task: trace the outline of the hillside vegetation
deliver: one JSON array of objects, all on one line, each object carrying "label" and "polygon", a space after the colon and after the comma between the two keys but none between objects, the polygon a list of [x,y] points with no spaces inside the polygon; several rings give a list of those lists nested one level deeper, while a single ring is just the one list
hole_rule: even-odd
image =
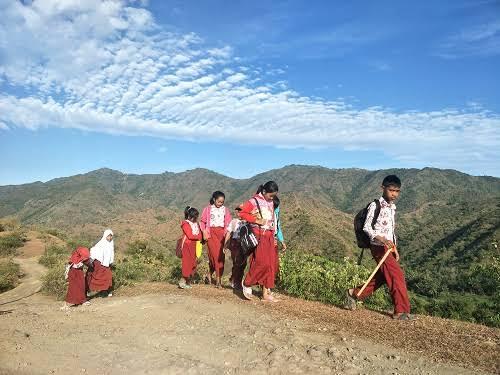
[{"label": "hillside vegetation", "polygon": [[[500,306],[498,269],[500,228],[500,179],[491,177],[474,177],[453,170],[425,169],[399,169],[372,171],[357,169],[330,169],[312,166],[289,166],[242,180],[234,179],[204,169],[154,175],[131,175],[107,169],[102,169],[85,174],[25,185],[0,187],[0,217],[17,219],[23,224],[54,230],[61,235],[91,243],[97,240],[106,226],[114,229],[118,254],[125,258],[129,243],[145,241],[169,248],[178,237],[182,210],[188,204],[200,209],[207,204],[212,190],[223,190],[226,194],[227,205],[231,208],[249,198],[259,184],[271,179],[278,181],[282,203],[282,223],[290,252],[315,258],[300,258],[310,264],[317,260],[324,266],[329,261],[341,263],[346,256],[355,259],[359,255],[352,229],[352,218],[358,210],[380,195],[380,182],[386,174],[397,174],[403,181],[402,193],[397,205],[399,247],[415,307],[419,311],[442,316],[457,317],[498,326]],[[368,254],[362,262],[368,270],[374,266]]]}]

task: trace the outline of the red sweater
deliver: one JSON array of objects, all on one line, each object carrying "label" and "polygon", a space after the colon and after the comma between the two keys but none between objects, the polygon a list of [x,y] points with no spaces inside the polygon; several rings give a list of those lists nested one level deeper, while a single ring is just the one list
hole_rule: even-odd
[{"label": "red sweater", "polygon": [[202,234],[201,229],[198,234],[193,234],[191,226],[187,221],[183,221],[181,225],[181,227],[185,236],[186,236],[186,240],[193,241],[197,241],[202,240]]}]

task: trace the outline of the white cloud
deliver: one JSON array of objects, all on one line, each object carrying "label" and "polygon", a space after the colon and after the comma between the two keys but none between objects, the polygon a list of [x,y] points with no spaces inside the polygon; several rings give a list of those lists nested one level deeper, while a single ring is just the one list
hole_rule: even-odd
[{"label": "white cloud", "polygon": [[445,109],[433,112],[411,111],[396,112],[382,107],[356,109],[343,99],[332,101],[308,97],[289,89],[286,82],[266,82],[261,69],[242,65],[230,46],[215,48],[193,33],[181,35],[166,31],[156,25],[150,13],[124,1],[58,1],[38,0],[35,6],[24,6],[19,2],[0,0],[0,6],[6,10],[0,25],[0,85],[10,84],[15,88],[0,95],[0,127],[37,129],[43,127],[63,127],[125,135],[146,135],[163,138],[199,141],[223,141],[274,146],[282,148],[323,148],[334,147],[352,150],[375,150],[411,165],[428,165],[473,171],[499,175],[500,116],[478,107],[461,110]]},{"label": "white cloud", "polygon": [[483,56],[483,57],[500,55],[500,18],[495,21],[468,28],[449,36],[439,44],[436,54],[443,58],[452,59],[475,56]]}]

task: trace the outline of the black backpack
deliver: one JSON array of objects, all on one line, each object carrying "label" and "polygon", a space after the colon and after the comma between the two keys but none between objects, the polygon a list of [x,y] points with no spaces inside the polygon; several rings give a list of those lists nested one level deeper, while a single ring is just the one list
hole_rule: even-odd
[{"label": "black backpack", "polygon": [[[256,235],[254,233],[250,224],[246,223],[247,224],[242,225],[239,232],[240,236],[240,245],[244,256],[246,257],[250,255],[256,248],[258,244],[258,240]],[[262,218],[262,213],[257,199],[254,198],[256,202],[259,212]]]},{"label": "black backpack", "polygon": [[[370,248],[370,240],[368,236],[364,231],[363,228],[365,224],[369,207],[371,203],[357,213],[354,219],[354,229],[356,237],[357,245],[360,249]],[[378,199],[374,200],[376,207],[371,225],[374,230],[374,228],[377,220],[379,216],[381,210],[381,206],[380,202]],[[361,253],[361,259],[363,253]]]}]

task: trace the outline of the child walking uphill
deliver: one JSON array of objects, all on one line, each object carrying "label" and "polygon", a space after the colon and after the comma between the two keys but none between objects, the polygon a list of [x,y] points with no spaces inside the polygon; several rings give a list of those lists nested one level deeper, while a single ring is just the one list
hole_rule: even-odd
[{"label": "child walking uphill", "polygon": [[202,233],[198,223],[199,211],[195,208],[188,206],[184,212],[185,219],[182,223],[181,226],[184,236],[182,246],[182,278],[179,283],[179,287],[182,289],[187,289],[191,288],[190,282],[196,271],[197,264],[196,253],[196,242],[202,240]]},{"label": "child walking uphill", "polygon": [[106,292],[108,297],[112,296],[111,290],[112,284],[112,272],[110,267],[114,262],[114,248],[113,233],[110,229],[106,229],[101,239],[95,246],[90,249],[90,257],[93,261],[93,271],[87,271],[87,284],[91,295],[94,295],[100,292]]},{"label": "child walking uphill", "polygon": [[368,207],[367,215],[363,229],[370,240],[370,249],[373,258],[377,264],[383,257],[386,251],[392,251],[360,296],[356,297],[362,286],[347,291],[347,302],[346,307],[352,310],[356,305],[356,299],[362,300],[369,296],[377,289],[386,283],[389,289],[394,307],[394,311],[393,318],[399,320],[412,320],[416,318],[410,314],[410,304],[404,274],[399,262],[399,254],[396,247],[395,220],[395,213],[396,207],[394,203],[400,194],[401,182],[397,176],[390,175],[384,178],[381,186],[383,193],[382,197],[378,200],[380,204],[380,211],[374,225],[372,225],[378,206],[377,202],[372,202]]},{"label": "child walking uphill", "polygon": [[86,305],[90,304],[86,296],[85,277],[83,270],[83,266],[85,265],[89,266],[90,253],[88,248],[84,247],[79,247],[72,253],[66,268],[66,273],[65,277],[68,281],[68,288],[65,300],[68,303],[62,308],[66,310],[69,306]]},{"label": "child walking uphill", "polygon": [[204,208],[200,223],[204,238],[207,242],[209,261],[209,274],[207,275],[208,281],[211,285],[212,279],[212,275],[215,271],[216,277],[216,287],[221,288],[221,279],[224,271],[225,255],[223,251],[225,240],[225,235],[228,226],[231,220],[231,215],[228,209],[224,206],[225,196],[223,192],[219,191],[215,191],[210,200],[210,205]]},{"label": "child walking uphill", "polygon": [[245,222],[238,217],[243,205],[242,205],[235,208],[236,217],[229,223],[225,239],[226,243],[225,247],[230,250],[232,262],[232,271],[230,279],[232,289],[241,290],[241,284],[243,275],[247,264],[247,260],[242,251],[240,241],[240,231],[241,227]]},{"label": "child walking uphill", "polygon": [[278,194],[278,185],[273,181],[269,181],[265,184],[259,187],[255,196],[244,204],[240,213],[240,218],[250,223],[253,231],[258,240],[258,245],[250,257],[250,268],[245,278],[242,283],[243,293],[246,299],[252,299],[252,291],[251,286],[256,285],[261,285],[263,289],[263,301],[274,302],[278,301],[270,294],[270,289],[274,288],[275,282],[274,277],[275,259],[274,234],[275,230],[274,225],[275,224],[273,199]]}]

